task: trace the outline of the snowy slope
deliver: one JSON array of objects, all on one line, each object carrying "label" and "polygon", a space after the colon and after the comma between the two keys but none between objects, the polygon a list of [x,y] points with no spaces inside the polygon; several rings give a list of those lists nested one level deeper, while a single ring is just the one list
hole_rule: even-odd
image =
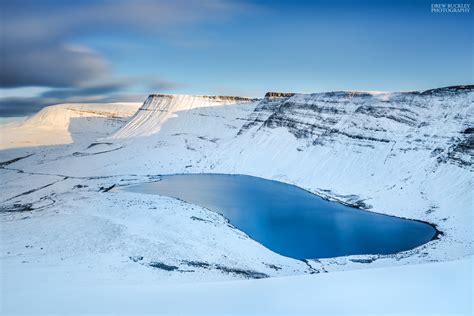
[{"label": "snowy slope", "polygon": [[123,138],[150,135],[159,132],[161,126],[165,121],[171,117],[176,117],[178,112],[204,107],[220,106],[229,104],[240,103],[246,103],[252,100],[244,97],[222,96],[203,96],[181,95],[170,95],[156,94],[149,96],[145,102],[126,125],[112,135],[112,138]]},{"label": "snowy slope", "polygon": [[[453,260],[473,254],[472,196],[474,109],[474,86],[405,93],[337,92],[310,94],[271,94],[260,100],[229,98],[152,95],[128,122],[115,125],[118,131],[101,129],[101,133],[87,133],[73,144],[0,151],[0,175],[4,180],[0,185],[0,238],[0,261],[6,274],[12,272],[11,285],[23,270],[53,268],[68,275],[81,270],[86,275],[102,275],[104,284],[120,278],[126,284],[148,280],[164,283],[296,275]],[[223,217],[206,209],[164,197],[121,192],[119,186],[158,179],[160,174],[200,172],[247,174],[292,183],[323,196],[377,212],[430,222],[444,233],[440,238],[413,250],[387,256],[357,256],[301,261],[277,255],[230,226]],[[65,131],[61,122],[55,129]]]},{"label": "snowy slope", "polygon": [[[215,172],[231,171],[270,178],[296,184],[313,192],[379,212],[427,221],[436,224],[445,234],[442,240],[449,240],[453,243],[449,251],[454,254],[463,254],[472,252],[472,180],[474,148],[474,95],[472,87],[458,87],[421,92],[399,93],[364,93],[342,92],[296,95],[287,98],[265,99],[257,106],[249,121],[240,130],[236,139],[246,146],[234,147],[235,142],[223,143],[220,156],[215,163]],[[240,159],[230,159],[238,155]]]},{"label": "snowy slope", "polygon": [[[53,311],[57,314],[172,315],[391,315],[472,315],[472,279],[465,277],[471,275],[474,262],[471,258],[448,262],[322,274],[242,281],[168,284],[158,283],[153,279],[137,280],[128,276],[103,282],[96,282],[104,277],[96,272],[78,270],[69,272],[57,268],[52,275],[48,266],[40,266],[26,271],[14,266],[5,267],[13,273],[3,276],[4,288],[3,299],[5,303],[0,309],[3,315],[17,314],[46,315]],[[23,297],[28,303],[17,302],[19,297]]]},{"label": "snowy slope", "polygon": [[85,137],[90,141],[108,135],[112,132],[121,127],[127,118],[134,114],[140,105],[140,103],[112,103],[108,104],[61,104],[47,107],[28,119],[7,124],[0,125],[0,149],[46,145],[71,143]]}]

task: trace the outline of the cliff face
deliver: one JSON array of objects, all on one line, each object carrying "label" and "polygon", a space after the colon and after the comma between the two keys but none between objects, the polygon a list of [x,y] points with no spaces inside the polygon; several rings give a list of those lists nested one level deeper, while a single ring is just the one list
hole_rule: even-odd
[{"label": "cliff face", "polygon": [[254,99],[232,96],[204,96],[182,95],[156,94],[151,94],[127,124],[112,135],[112,138],[122,138],[151,135],[159,131],[163,123],[180,111],[185,111],[198,108],[252,102]]},{"label": "cliff face", "polygon": [[265,94],[265,98],[270,99],[268,98],[283,97],[290,97],[295,95],[295,93],[287,92],[268,92]]},{"label": "cliff face", "polygon": [[152,95],[148,96],[156,99],[161,98],[170,99],[182,97],[193,98],[211,101],[219,102],[223,102],[227,101],[232,102],[246,102],[255,101],[259,99],[239,96],[217,95],[186,95],[164,94],[150,94]]},{"label": "cliff face", "polygon": [[423,92],[391,93],[341,92],[320,93],[304,95],[281,94],[268,96],[260,102],[246,124],[239,131],[239,135],[249,132],[257,136],[257,131],[284,128],[298,139],[306,140],[306,147],[319,146],[331,146],[335,143],[374,148],[379,143],[396,145],[396,151],[403,152],[424,149],[431,150],[431,155],[441,163],[446,162],[454,163],[470,168],[472,167],[473,148],[474,86],[459,86],[430,90]]}]

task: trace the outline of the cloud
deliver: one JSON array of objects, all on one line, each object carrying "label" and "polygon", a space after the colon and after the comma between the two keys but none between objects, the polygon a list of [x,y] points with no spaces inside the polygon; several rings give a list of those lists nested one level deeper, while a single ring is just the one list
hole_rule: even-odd
[{"label": "cloud", "polygon": [[163,34],[174,31],[178,28],[209,20],[221,20],[245,10],[245,6],[237,2],[212,0],[183,0],[179,1],[169,0],[156,1],[152,0],[80,1],[75,2],[52,0],[35,1],[29,0],[20,0],[12,1],[0,0],[2,11],[2,29],[1,33],[2,51],[0,78],[0,87],[46,86],[51,87],[71,87],[84,84],[89,81],[112,76],[111,68],[105,57],[85,47],[79,47],[69,44],[79,37],[98,34],[146,33],[153,34]]},{"label": "cloud", "polygon": [[[244,12],[250,8],[244,4],[231,0],[160,0],[118,0],[114,1],[104,0],[91,1],[87,0],[68,1],[56,0],[18,0],[14,1],[0,0],[1,21],[0,36],[1,43],[0,60],[0,116],[16,116],[27,115],[37,111],[46,105],[69,102],[91,102],[142,101],[149,92],[169,91],[176,88],[179,84],[161,78],[146,76],[119,78],[114,72],[113,66],[106,57],[88,47],[75,44],[79,38],[98,35],[144,34],[155,35],[171,38],[178,33],[181,28],[191,27],[197,23],[223,21],[240,12]],[[11,90],[28,89],[23,87],[48,87],[48,91],[28,96],[6,94],[1,98],[2,88]],[[135,92],[131,93],[129,87],[135,87]]]},{"label": "cloud", "polygon": [[135,30],[148,31],[154,34],[168,30],[173,27],[194,24],[202,21],[213,20],[224,20],[239,12],[249,10],[250,6],[242,3],[229,0],[182,0],[178,1],[170,0],[118,0],[114,1],[104,0],[71,2],[44,0],[42,2],[18,0],[8,5],[1,4],[6,14],[4,15],[7,38],[15,38],[20,40],[37,41],[62,38],[67,34],[81,34],[101,32],[122,32],[126,30]]},{"label": "cloud", "polygon": [[6,49],[6,53],[2,57],[2,61],[0,76],[0,87],[7,87],[38,86],[59,87],[66,87],[79,85],[89,80],[96,80],[107,75],[110,68],[108,62],[101,56],[95,52],[88,50],[82,50],[72,49],[65,45],[52,45],[47,47],[37,47],[33,46],[23,50],[14,50]]},{"label": "cloud", "polygon": [[123,82],[115,82],[113,83],[97,85],[88,87],[70,88],[53,89],[43,92],[41,95],[42,98],[63,99],[67,100],[73,97],[84,97],[99,96],[117,92],[127,87],[127,83]]},{"label": "cloud", "polygon": [[26,116],[32,113],[36,112],[47,104],[41,104],[37,98],[33,97],[8,97],[0,99],[0,117],[17,117]]},{"label": "cloud", "polygon": [[13,117],[28,116],[38,111],[44,107],[50,105],[64,103],[92,103],[129,102],[143,102],[149,94],[145,93],[124,93],[119,92],[112,94],[85,95],[79,96],[72,92],[71,95],[58,95],[59,97],[54,95],[46,96],[42,95],[33,97],[9,97],[0,99],[0,117]]},{"label": "cloud", "polygon": [[[116,79],[112,81],[95,83],[93,82],[86,86],[71,87],[63,88],[54,88],[45,90],[41,89],[36,95],[29,94],[28,96],[11,96],[0,98],[0,117],[10,117],[30,115],[45,106],[55,104],[63,103],[122,102],[143,102],[150,93],[166,90],[172,90],[180,86],[180,84],[147,76],[130,76]],[[27,88],[18,88],[17,91]],[[130,92],[132,90],[139,92]]]}]

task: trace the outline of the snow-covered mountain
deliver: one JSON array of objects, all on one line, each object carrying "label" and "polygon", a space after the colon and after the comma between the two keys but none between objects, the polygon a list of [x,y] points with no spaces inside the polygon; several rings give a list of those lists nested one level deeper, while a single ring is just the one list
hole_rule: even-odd
[{"label": "snow-covered mountain", "polygon": [[0,125],[0,149],[20,147],[59,144],[66,144],[79,141],[78,138],[87,138],[80,141],[92,141],[97,138],[104,137],[109,135],[123,125],[126,120],[137,111],[141,104],[129,102],[130,103],[88,104],[60,104],[44,108],[36,114],[29,118],[11,123]]},{"label": "snow-covered mountain", "polygon": [[331,146],[331,143],[353,144],[375,148],[379,143],[398,144],[393,151],[410,151],[424,148],[433,149],[432,154],[440,163],[448,161],[461,165],[468,166],[473,153],[472,142],[472,118],[474,114],[472,88],[468,86],[429,90],[423,92],[395,93],[336,92],[305,95],[296,95],[285,97],[272,97],[270,93],[257,107],[251,121],[242,128],[241,133],[254,126],[270,129],[281,127],[285,128],[298,139],[307,139],[307,147],[316,146]]},{"label": "snow-covered mountain", "polygon": [[[69,135],[90,135],[72,138],[73,143],[64,145],[59,142],[44,146],[18,148],[24,143],[9,144],[10,149],[0,151],[1,179],[0,189],[2,230],[0,249],[3,270],[11,275],[11,283],[25,268],[42,270],[52,266],[65,274],[86,271],[108,280],[116,278],[129,282],[153,279],[163,282],[213,280],[259,276],[283,276],[450,260],[473,255],[472,190],[474,135],[474,86],[458,86],[419,92],[334,92],[309,94],[269,93],[262,99],[173,95],[151,95],[133,116],[133,107],[92,105],[81,112],[103,113],[99,124],[79,124],[74,132],[70,134],[73,115],[56,117],[55,111],[48,108],[27,124],[2,129],[2,138],[11,140],[12,135],[31,126],[39,139],[46,132],[36,120],[51,122],[52,130],[68,131]],[[245,174],[291,183],[325,197],[376,212],[425,221],[434,224],[442,233],[439,238],[413,250],[386,256],[368,255],[300,261],[275,254],[228,224],[222,216],[203,208],[165,197],[136,194],[116,190],[120,186],[157,179],[163,174],[199,172]]]},{"label": "snow-covered mountain", "polygon": [[189,110],[204,107],[220,106],[239,102],[243,103],[253,101],[249,98],[230,96],[203,96],[154,94],[149,96],[144,103],[130,120],[125,125],[112,135],[112,138],[123,138],[141,136],[147,136],[159,132],[161,126],[165,121],[171,117],[176,116],[175,112]]}]

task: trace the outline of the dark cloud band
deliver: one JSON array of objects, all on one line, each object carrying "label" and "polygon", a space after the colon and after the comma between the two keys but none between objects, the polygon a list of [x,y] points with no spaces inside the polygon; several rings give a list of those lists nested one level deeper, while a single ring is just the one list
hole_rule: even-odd
[{"label": "dark cloud band", "polygon": [[67,45],[77,37],[98,34],[113,34],[125,31],[154,34],[160,34],[181,26],[191,24],[208,19],[218,19],[239,10],[239,6],[229,0],[224,1],[212,0],[201,1],[185,0],[180,1],[168,0],[154,1],[148,0],[118,1],[56,1],[52,0],[34,1],[23,0],[11,1],[0,0],[2,12],[2,70],[0,74],[0,87],[21,87],[30,86],[69,87],[83,84],[88,81],[111,75],[106,58],[87,48]]},{"label": "dark cloud band", "polygon": [[153,92],[163,89],[173,89],[176,84],[159,78],[131,78],[118,80],[113,72],[113,67],[104,56],[86,47],[71,44],[78,37],[100,34],[119,34],[123,31],[159,35],[176,28],[197,23],[201,21],[221,19],[242,10],[241,4],[232,0],[206,0],[202,1],[188,0],[177,1],[171,0],[119,0],[115,1],[101,0],[90,1],[86,0],[69,1],[49,0],[38,1],[30,0],[0,0],[2,27],[1,35],[2,47],[0,62],[0,88],[39,87],[48,87],[52,89],[36,97],[16,97],[0,98],[0,116],[11,116],[28,115],[47,105],[68,102],[110,102],[120,96],[127,100],[140,101],[145,94],[126,94],[127,88],[138,85]]}]

